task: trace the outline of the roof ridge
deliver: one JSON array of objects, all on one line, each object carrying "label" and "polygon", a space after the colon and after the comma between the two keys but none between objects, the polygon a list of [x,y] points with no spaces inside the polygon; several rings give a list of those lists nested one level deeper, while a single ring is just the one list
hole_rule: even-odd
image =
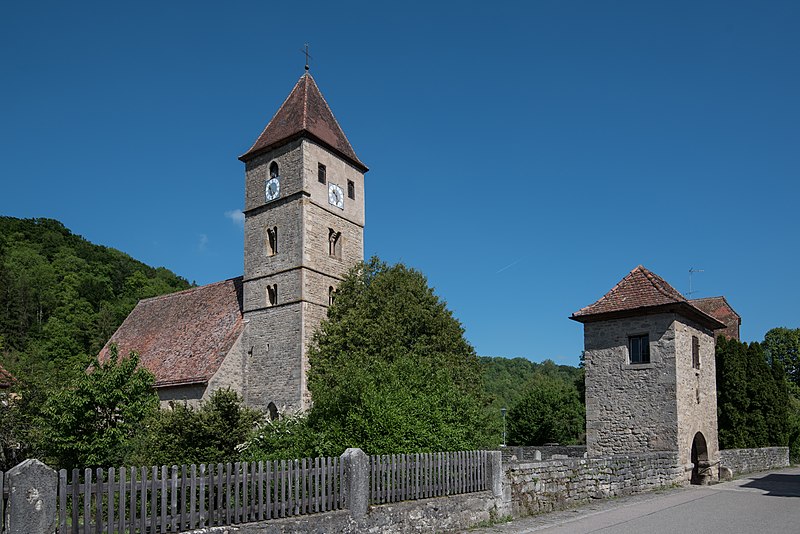
[{"label": "roof ridge", "polygon": [[189,294],[196,291],[202,290],[229,282],[232,282],[238,279],[242,279],[243,275],[231,278],[194,287],[179,291],[142,299],[138,301],[143,303],[171,298],[175,296]]},{"label": "roof ridge", "polygon": [[662,293],[666,297],[674,299],[676,297],[670,293],[667,288],[671,289],[685,302],[689,302],[681,293],[662,278],[653,272],[641,265],[638,265],[637,269],[641,268],[644,274],[656,290]]},{"label": "roof ridge", "polygon": [[313,77],[308,72],[307,74],[309,78],[316,88],[319,95],[325,105],[331,112],[331,116],[337,128],[342,132],[343,136],[343,140],[352,153],[355,154],[355,152],[349,140],[336,117],[333,113],[331,108],[324,95],[319,88],[316,83]]},{"label": "roof ridge", "polygon": [[253,151],[256,146],[259,142],[262,137],[275,119],[279,116],[281,111],[287,103],[294,93],[295,90],[304,78],[302,76],[296,83],[292,90],[288,93],[286,97],[276,112],[273,116],[268,122],[254,142],[250,147],[240,158],[243,157]]}]

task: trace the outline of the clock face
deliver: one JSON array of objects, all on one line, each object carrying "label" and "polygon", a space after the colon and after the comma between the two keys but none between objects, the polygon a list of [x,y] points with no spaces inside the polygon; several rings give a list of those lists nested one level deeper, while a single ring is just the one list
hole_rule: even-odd
[{"label": "clock face", "polygon": [[266,183],[266,200],[270,201],[274,200],[279,197],[280,193],[280,186],[278,178],[274,177],[269,179]]},{"label": "clock face", "polygon": [[343,209],[344,205],[344,197],[342,189],[338,185],[334,184],[329,184],[329,203],[334,206]]}]

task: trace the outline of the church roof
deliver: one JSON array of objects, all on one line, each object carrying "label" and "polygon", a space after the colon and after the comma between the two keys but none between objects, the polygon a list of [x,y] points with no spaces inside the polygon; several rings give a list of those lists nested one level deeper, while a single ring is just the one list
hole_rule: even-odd
[{"label": "church roof", "polygon": [[573,313],[571,319],[581,322],[589,322],[614,318],[674,311],[694,319],[712,329],[724,328],[724,324],[695,307],[679,292],[663,279],[640,264],[596,302]]},{"label": "church roof", "polygon": [[279,144],[300,136],[306,136],[321,142],[365,172],[367,168],[358,158],[311,75],[307,71],[299,80],[291,92],[250,149],[238,159],[245,161]]},{"label": "church roof", "polygon": [[156,387],[207,383],[215,374],[243,329],[242,302],[242,276],[172,294],[141,300],[98,355],[101,361],[107,360],[111,344],[116,344],[121,355],[126,355],[132,350],[139,353],[141,364],[155,375]]},{"label": "church roof", "polygon": [[11,386],[14,381],[13,375],[9,372],[0,364],[0,388],[6,388]]}]

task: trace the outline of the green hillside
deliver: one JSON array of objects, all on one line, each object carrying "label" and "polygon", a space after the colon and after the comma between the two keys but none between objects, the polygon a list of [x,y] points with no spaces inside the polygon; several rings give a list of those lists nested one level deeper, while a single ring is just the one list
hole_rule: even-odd
[{"label": "green hillside", "polygon": [[575,386],[581,393],[583,389],[583,369],[567,365],[559,365],[548,359],[540,363],[534,362],[524,358],[480,357],[484,370],[484,383],[486,391],[493,398],[492,409],[498,412],[504,407],[509,409],[516,405],[529,387],[538,381],[561,381]]},{"label": "green hillside", "polygon": [[20,219],[0,216],[0,363],[13,373],[46,382],[61,381],[84,369],[140,299],[190,288],[188,281],[163,268],[152,268],[115,249],[94,244],[73,233],[58,221],[50,219]]}]

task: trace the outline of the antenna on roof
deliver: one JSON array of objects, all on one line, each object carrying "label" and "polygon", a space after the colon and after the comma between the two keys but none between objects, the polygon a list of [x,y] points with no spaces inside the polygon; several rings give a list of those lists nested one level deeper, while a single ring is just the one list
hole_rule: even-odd
[{"label": "antenna on roof", "polygon": [[310,67],[309,68],[310,59],[314,59],[310,56],[309,51],[309,47],[308,43],[305,43],[304,50],[301,50],[301,53],[304,53],[306,59],[305,64],[305,71],[308,72]]},{"label": "antenna on roof", "polygon": [[702,269],[696,269],[692,267],[691,266],[688,272],[689,274],[689,290],[686,294],[687,297],[690,297],[692,294],[697,292],[698,291],[693,291],[692,286],[692,277],[693,273],[701,273],[705,271]]}]

